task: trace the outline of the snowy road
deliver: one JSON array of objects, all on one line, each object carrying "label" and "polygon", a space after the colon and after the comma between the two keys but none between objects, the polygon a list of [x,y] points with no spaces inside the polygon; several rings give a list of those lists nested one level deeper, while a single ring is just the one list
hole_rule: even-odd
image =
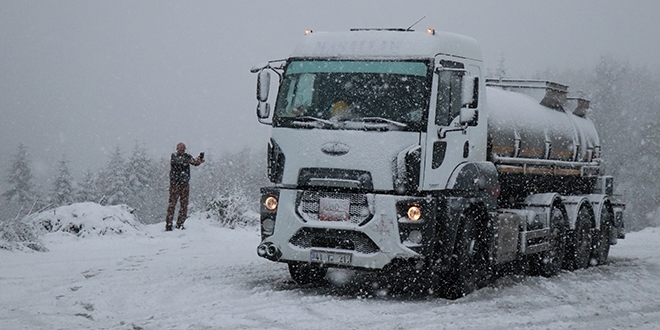
[{"label": "snowy road", "polygon": [[344,271],[330,272],[336,284],[318,288],[300,287],[291,282],[285,266],[257,258],[255,251],[259,238],[256,229],[228,230],[199,219],[191,219],[186,231],[164,232],[162,226],[145,226],[142,234],[79,238],[62,233],[46,234],[44,242],[51,252],[35,253],[0,251],[0,329],[446,329],[660,329],[660,229],[654,228],[631,234],[612,248],[609,265],[561,274],[552,278],[509,276],[462,299],[452,301],[436,298],[399,298],[388,296],[375,296],[356,287],[342,286],[340,278],[352,275]]}]

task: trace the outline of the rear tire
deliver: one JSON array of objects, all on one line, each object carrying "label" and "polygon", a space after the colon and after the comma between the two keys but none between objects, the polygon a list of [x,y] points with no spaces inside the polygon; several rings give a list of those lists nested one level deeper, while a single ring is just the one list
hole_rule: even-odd
[{"label": "rear tire", "polygon": [[565,210],[561,204],[556,204],[552,206],[550,222],[550,229],[551,231],[548,240],[551,246],[551,249],[540,254],[536,258],[532,260],[531,268],[534,275],[540,275],[546,277],[550,277],[556,275],[561,271],[564,261],[567,245],[567,240],[566,233],[567,227],[566,214]]},{"label": "rear tire", "polygon": [[597,262],[600,265],[606,264],[609,254],[611,237],[612,237],[614,214],[610,204],[605,204],[601,213],[601,218],[600,231],[598,237],[598,242],[593,257]]},{"label": "rear tire", "polygon": [[302,285],[311,284],[317,284],[321,282],[324,278],[327,272],[327,268],[322,266],[318,264],[302,262],[289,262],[288,267],[291,278],[298,284]]},{"label": "rear tire", "polygon": [[593,219],[593,212],[590,212],[589,208],[582,206],[578,212],[576,223],[576,227],[571,238],[570,237],[569,252],[567,258],[567,268],[570,270],[575,270],[588,267],[590,266],[594,242],[592,228],[591,224]]}]

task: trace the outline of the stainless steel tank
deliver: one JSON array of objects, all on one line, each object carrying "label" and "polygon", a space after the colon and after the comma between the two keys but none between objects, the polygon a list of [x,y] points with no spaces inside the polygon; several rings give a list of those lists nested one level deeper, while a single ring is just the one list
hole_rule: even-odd
[{"label": "stainless steel tank", "polygon": [[598,134],[592,121],[586,117],[589,102],[583,99],[567,99],[567,86],[545,81],[521,80],[487,80],[487,104],[489,111],[488,124],[489,140],[493,159],[497,160],[501,163],[509,163],[522,165],[531,164],[564,167],[581,168],[579,164],[599,167],[600,145]]}]

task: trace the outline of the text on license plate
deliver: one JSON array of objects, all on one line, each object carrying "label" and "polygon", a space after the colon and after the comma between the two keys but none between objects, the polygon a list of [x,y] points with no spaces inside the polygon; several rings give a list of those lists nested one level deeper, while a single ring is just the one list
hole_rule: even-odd
[{"label": "text on license plate", "polygon": [[320,251],[312,250],[310,253],[311,262],[325,263],[330,264],[346,265],[350,265],[352,261],[352,255],[348,253],[340,253],[336,252]]}]

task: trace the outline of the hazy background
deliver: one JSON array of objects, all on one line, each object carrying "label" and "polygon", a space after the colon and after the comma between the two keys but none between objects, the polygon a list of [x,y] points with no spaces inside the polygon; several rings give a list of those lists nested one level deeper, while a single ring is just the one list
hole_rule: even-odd
[{"label": "hazy background", "polygon": [[246,147],[265,148],[270,127],[258,124],[255,114],[255,76],[248,71],[255,63],[287,57],[305,29],[320,31],[346,30],[352,27],[407,27],[426,15],[415,29],[432,28],[464,34],[477,39],[481,45],[487,69],[493,71],[503,58],[509,77],[528,77],[548,69],[581,69],[594,67],[602,55],[625,59],[635,67],[660,68],[660,1],[612,1],[594,0],[572,1],[381,1],[123,1],[0,1],[0,154],[0,170],[7,169],[19,143],[26,145],[35,176],[42,179],[54,174],[55,164],[66,153],[74,176],[79,177],[83,170],[102,166],[117,147],[128,153],[136,142],[144,145],[153,157],[167,157],[178,141],[185,141],[193,154],[204,151],[211,155]]}]

